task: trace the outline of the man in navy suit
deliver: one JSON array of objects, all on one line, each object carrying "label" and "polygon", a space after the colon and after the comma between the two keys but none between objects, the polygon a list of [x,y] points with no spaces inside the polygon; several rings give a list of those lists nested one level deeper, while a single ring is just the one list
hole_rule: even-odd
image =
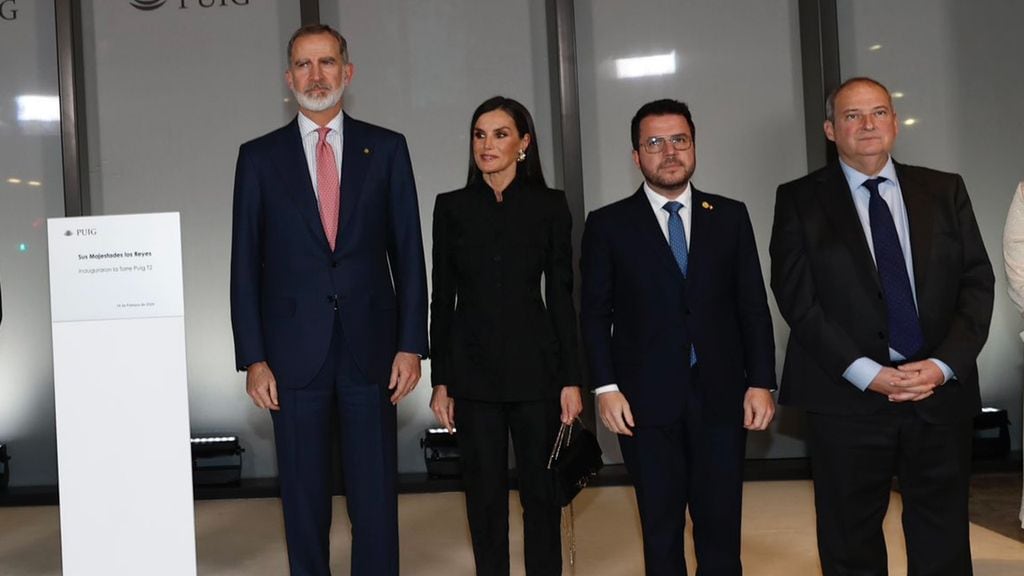
[{"label": "man in navy suit", "polygon": [[746,430],[764,430],[773,418],[775,377],[772,324],[750,219],[743,203],[697,190],[689,183],[695,167],[694,125],[687,104],[672,100],[659,100],[643,105],[633,118],[631,128],[634,162],[646,180],[633,195],[591,213],[586,223],[582,249],[582,332],[602,422],[618,436],[627,469],[633,479],[642,526],[646,575],[686,575],[683,545],[686,506],[690,506],[699,574],[740,575],[740,526]]},{"label": "man in navy suit", "polygon": [[286,80],[300,108],[296,120],[239,148],[234,195],[231,277],[232,320],[238,369],[247,371],[247,392],[258,407],[270,410],[273,419],[291,575],[329,575],[329,531],[331,520],[331,425],[337,423],[348,510],[352,526],[352,575],[361,576],[398,575],[398,552],[396,477],[396,405],[420,379],[420,359],[427,354],[427,307],[424,259],[416,193],[406,141],[400,134],[353,119],[342,111],[342,96],[353,75],[345,39],[329,26],[301,27],[289,41]]}]

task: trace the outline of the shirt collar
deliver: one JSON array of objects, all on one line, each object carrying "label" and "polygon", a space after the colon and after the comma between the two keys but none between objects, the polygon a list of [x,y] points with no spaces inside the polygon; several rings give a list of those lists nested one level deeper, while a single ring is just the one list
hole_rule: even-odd
[{"label": "shirt collar", "polygon": [[[643,189],[648,200],[651,205],[656,211],[661,209],[669,200],[656,192],[651,188],[646,180],[643,184]],[[691,185],[688,181],[685,190],[674,200],[681,203],[685,208],[690,208],[691,204],[690,200],[692,195]]]},{"label": "shirt collar", "polygon": [[[863,185],[864,181],[876,176],[874,175],[866,175],[851,167],[840,159],[840,166],[849,185],[850,190],[852,191]],[[891,183],[896,184],[897,182],[896,173],[891,154],[882,169],[877,175],[886,179]]]},{"label": "shirt collar", "polygon": [[[319,127],[316,123],[307,117],[300,111],[297,116],[301,136],[304,138],[311,133],[315,133]],[[327,123],[327,127],[335,131],[341,136],[342,130],[343,124],[342,119],[344,112],[340,110],[337,115]]]}]

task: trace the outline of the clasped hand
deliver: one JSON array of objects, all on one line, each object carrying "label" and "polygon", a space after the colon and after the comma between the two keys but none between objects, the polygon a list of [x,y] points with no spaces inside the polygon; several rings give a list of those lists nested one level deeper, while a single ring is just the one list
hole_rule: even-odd
[{"label": "clasped hand", "polygon": [[944,383],[945,377],[942,371],[935,362],[928,360],[922,360],[901,365],[895,368],[889,367],[883,367],[869,385],[868,389],[874,392],[885,395],[892,402],[920,401],[934,394],[934,389]]}]

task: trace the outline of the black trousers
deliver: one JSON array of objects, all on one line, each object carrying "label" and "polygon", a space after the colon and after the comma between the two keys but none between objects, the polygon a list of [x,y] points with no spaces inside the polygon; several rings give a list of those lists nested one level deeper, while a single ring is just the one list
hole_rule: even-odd
[{"label": "black trousers", "polygon": [[561,574],[560,508],[555,500],[552,476],[547,467],[547,461],[560,424],[560,405],[557,399],[539,401],[498,403],[482,402],[458,398],[455,402],[455,417],[464,469],[464,479],[468,517],[478,576],[508,576],[509,570],[508,437],[511,432],[523,511],[525,564],[527,576],[557,576]]},{"label": "black trousers", "polygon": [[649,576],[687,576],[684,549],[685,514],[688,506],[693,524],[693,533],[698,576],[739,576],[743,573],[740,557],[743,467],[747,432],[739,421],[726,424],[708,421],[704,416],[700,388],[703,384],[697,377],[697,369],[691,372],[692,386],[683,420],[668,426],[635,427],[633,437],[618,436],[623,458],[634,484],[643,535],[645,574]]},{"label": "black trousers", "polygon": [[330,576],[329,534],[332,517],[331,479],[332,474],[331,433],[332,422],[337,425],[348,512],[352,527],[351,576],[399,576],[397,484],[396,410],[389,400],[390,393],[385,386],[368,382],[348,350],[340,323],[336,320],[334,334],[325,364],[313,381],[303,388],[278,387],[280,411],[272,412],[290,571],[291,576]]},{"label": "black trousers", "polygon": [[917,415],[910,403],[891,404],[882,412],[866,416],[843,416],[808,413],[809,442],[814,480],[819,553],[824,576],[883,576],[888,574],[882,523],[887,510],[893,476],[898,477],[903,503],[902,521],[908,558],[908,576],[970,576],[972,572],[969,537],[968,502],[972,428],[970,420],[939,424],[927,422]]}]

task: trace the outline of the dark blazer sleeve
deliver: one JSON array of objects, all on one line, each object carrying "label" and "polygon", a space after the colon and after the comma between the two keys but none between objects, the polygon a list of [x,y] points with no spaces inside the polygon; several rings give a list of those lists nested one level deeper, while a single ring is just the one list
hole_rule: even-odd
[{"label": "dark blazer sleeve", "polygon": [[398,306],[398,350],[417,354],[425,358],[428,354],[427,325],[427,296],[425,263],[417,195],[407,143],[403,136],[396,135],[398,142],[392,159],[389,183],[389,246],[388,253]]},{"label": "dark blazer sleeve", "polygon": [[237,369],[242,370],[254,363],[266,360],[264,348],[260,307],[261,301],[262,252],[261,231],[263,220],[260,181],[249,149],[244,144],[240,149],[236,167],[233,200],[233,215],[230,273],[230,292],[231,316]]},{"label": "dark blazer sleeve", "polygon": [[564,192],[560,191],[551,191],[557,197],[550,222],[549,240],[550,244],[544,268],[546,305],[559,343],[558,370],[558,381],[561,386],[581,386],[578,362],[578,354],[576,314],[572,299],[573,293],[572,243],[571,238],[572,220]]},{"label": "dark blazer sleeve", "polygon": [[431,352],[431,376],[432,386],[441,385],[450,385],[453,380],[453,372],[451,352],[452,344],[452,326],[454,317],[457,289],[457,276],[451,241],[450,228],[451,224],[448,209],[447,195],[443,194],[436,197],[433,215],[431,321],[430,326]]},{"label": "dark blazer sleeve", "polygon": [[746,206],[741,204],[738,249],[736,261],[737,294],[736,303],[745,360],[746,365],[747,386],[774,390],[776,387],[774,336],[771,317],[752,225]]},{"label": "dark blazer sleeve", "polygon": [[962,262],[960,276],[954,280],[957,284],[955,291],[956,295],[955,308],[947,333],[935,348],[932,356],[948,364],[955,374],[963,377],[973,373],[976,360],[987,338],[993,308],[994,292],[994,275],[966,189],[963,179],[956,174],[956,187],[953,197],[953,208],[958,229]]},{"label": "dark blazer sleeve", "polygon": [[852,362],[864,354],[846,331],[827,316],[819,301],[810,263],[810,249],[805,244],[799,204],[800,182],[781,185],[777,191],[774,220],[770,241],[771,273],[770,283],[782,316],[789,324],[792,338],[832,376],[839,379]]},{"label": "dark blazer sleeve", "polygon": [[590,371],[589,379],[591,388],[618,383],[612,360],[613,287],[614,268],[607,230],[605,231],[603,213],[597,212],[590,214],[584,228],[581,253],[581,303],[580,318],[582,334]]}]

